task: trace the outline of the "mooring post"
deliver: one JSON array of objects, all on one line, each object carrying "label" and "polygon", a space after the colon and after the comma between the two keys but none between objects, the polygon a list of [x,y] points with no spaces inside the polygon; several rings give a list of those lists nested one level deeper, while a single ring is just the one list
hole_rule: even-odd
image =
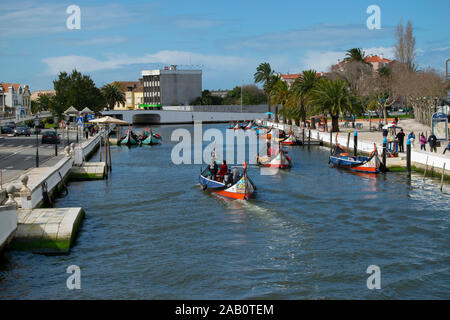
[{"label": "mooring post", "polygon": [[411,173],[411,143],[410,139],[407,139],[406,145],[407,147],[407,171],[410,176]]},{"label": "mooring post", "polygon": [[354,156],[357,156],[357,139],[358,141],[357,131],[355,131],[354,134]]},{"label": "mooring post", "polygon": [[444,177],[445,167],[446,163],[444,163],[442,170],[441,182],[440,187],[440,191],[442,192],[443,187],[443,183]]},{"label": "mooring post", "polygon": [[387,144],[387,139],[385,136],[383,139],[383,167],[384,165],[383,171],[386,172],[387,170],[386,158]]},{"label": "mooring post", "polygon": [[111,154],[110,145],[109,136],[108,139],[108,149],[109,165],[109,170],[112,171],[112,167]]},{"label": "mooring post", "polygon": [[350,128],[348,131],[347,147],[347,154],[349,151],[349,144],[351,132]]},{"label": "mooring post", "polygon": [[330,129],[330,154],[332,154],[332,145],[333,147],[332,138],[332,132]]},{"label": "mooring post", "polygon": [[302,145],[304,148],[305,142],[305,129],[303,126],[302,133]]},{"label": "mooring post", "polygon": [[309,129],[308,142],[308,149],[310,149],[311,135],[311,129]]}]

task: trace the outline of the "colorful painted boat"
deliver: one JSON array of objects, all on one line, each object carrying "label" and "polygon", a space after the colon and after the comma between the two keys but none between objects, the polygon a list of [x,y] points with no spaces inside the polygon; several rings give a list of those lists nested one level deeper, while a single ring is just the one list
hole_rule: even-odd
[{"label": "colorful painted boat", "polygon": [[128,129],[124,137],[121,139],[119,144],[122,145],[129,145],[127,146],[134,145],[140,145],[141,143],[141,142],[137,136],[133,133],[131,129]]},{"label": "colorful painted boat", "polygon": [[350,155],[346,152],[342,146],[338,145],[334,147],[332,155],[330,155],[329,162],[332,166],[342,168],[348,169],[356,172],[369,173],[380,173],[380,168],[381,162],[378,157],[378,153],[375,143],[374,148],[369,157],[361,156],[354,156]]},{"label": "colorful painted boat", "polygon": [[232,173],[227,173],[224,177],[223,182],[212,180],[209,170],[209,166],[204,170],[200,173],[199,180],[201,186],[204,191],[209,191],[224,197],[232,199],[247,200],[252,197],[256,187],[248,176],[246,169],[246,164],[244,164],[243,174],[238,177],[237,181],[233,181]]},{"label": "colorful painted boat", "polygon": [[287,152],[282,149],[279,150],[279,151],[275,153],[275,156],[257,156],[257,162],[260,166],[284,169],[288,169],[292,167],[292,162],[291,158],[287,155]]},{"label": "colorful painted boat", "polygon": [[142,144],[147,145],[153,145],[160,144],[162,139],[162,137],[158,134],[153,133],[151,129],[146,129],[143,134],[143,136],[141,140]]},{"label": "colorful painted boat", "polygon": [[253,122],[251,121],[242,129],[246,130],[250,130],[252,128],[253,124]]},{"label": "colorful painted boat", "polygon": [[287,137],[280,141],[280,144],[283,145],[290,146],[299,144],[299,142],[294,135],[292,131],[291,131]]}]

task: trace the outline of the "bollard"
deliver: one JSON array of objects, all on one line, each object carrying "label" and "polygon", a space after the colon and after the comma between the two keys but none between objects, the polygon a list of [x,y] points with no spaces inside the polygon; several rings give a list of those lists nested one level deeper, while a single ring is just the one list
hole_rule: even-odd
[{"label": "bollard", "polygon": [[310,149],[311,134],[311,129],[309,129],[308,144],[308,149]]},{"label": "bollard", "polygon": [[302,133],[302,145],[304,148],[305,142],[305,128],[301,129],[303,130]]},{"label": "bollard", "polygon": [[332,154],[332,145],[333,147],[332,138],[332,132],[330,129],[330,154]]},{"label": "bollard", "polygon": [[358,141],[357,131],[355,131],[354,134],[354,156],[357,156],[357,139]]},{"label": "bollard", "polygon": [[385,136],[383,139],[383,168],[384,166],[383,171],[385,172],[387,171],[386,160],[387,143],[387,139]]},{"label": "bollard", "polygon": [[407,171],[410,176],[411,173],[411,143],[410,139],[407,139],[406,145],[407,147]]},{"label": "bollard", "polygon": [[27,175],[23,175],[20,177],[20,181],[21,181],[23,185],[20,191],[21,207],[24,209],[32,209],[31,196],[31,191],[27,185],[28,183],[29,178]]},{"label": "bollard", "polygon": [[9,185],[6,190],[8,195],[8,199],[5,203],[6,206],[15,206],[17,209],[18,205],[17,203],[14,199],[14,194],[16,190],[15,186],[13,185]]},{"label": "bollard", "polygon": [[58,156],[57,142],[56,140],[55,143],[55,156]]}]

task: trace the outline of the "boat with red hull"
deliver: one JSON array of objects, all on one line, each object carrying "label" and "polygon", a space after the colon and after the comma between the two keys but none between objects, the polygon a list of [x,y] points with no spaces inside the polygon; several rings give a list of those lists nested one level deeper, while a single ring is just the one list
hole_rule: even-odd
[{"label": "boat with red hull", "polygon": [[332,166],[351,170],[357,172],[366,173],[370,173],[375,174],[380,172],[380,168],[381,162],[378,157],[378,153],[375,143],[374,148],[369,157],[361,156],[353,156],[348,154],[341,145],[336,145],[334,148],[332,153],[329,158],[329,162]]},{"label": "boat with red hull", "polygon": [[224,197],[232,199],[243,200],[247,200],[252,197],[256,187],[252,181],[247,175],[246,164],[244,163],[243,173],[236,177],[233,177],[232,173],[229,172],[224,175],[222,180],[218,181],[213,178],[209,170],[209,165],[206,169],[202,171],[199,177],[199,181],[201,186],[204,191],[209,191]]}]

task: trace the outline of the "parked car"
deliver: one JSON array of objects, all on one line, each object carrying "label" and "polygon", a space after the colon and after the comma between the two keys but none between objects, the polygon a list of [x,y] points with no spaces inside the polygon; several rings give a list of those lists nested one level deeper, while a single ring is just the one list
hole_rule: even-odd
[{"label": "parked car", "polygon": [[48,130],[42,132],[42,144],[46,143],[55,144],[59,144],[60,142],[60,138],[56,131]]},{"label": "parked car", "polygon": [[28,126],[18,125],[14,130],[13,134],[15,135],[13,136],[21,136],[19,135],[29,136],[31,135],[31,131],[29,127]]},{"label": "parked car", "polygon": [[1,129],[1,134],[13,134],[14,130],[14,129],[8,126],[2,126]]}]

